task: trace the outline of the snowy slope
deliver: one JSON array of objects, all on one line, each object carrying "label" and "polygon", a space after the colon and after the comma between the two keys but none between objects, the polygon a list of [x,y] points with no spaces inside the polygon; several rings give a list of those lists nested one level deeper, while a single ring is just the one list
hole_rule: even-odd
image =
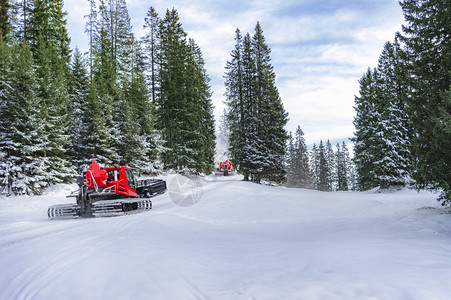
[{"label": "snowy slope", "polygon": [[[196,204],[186,207],[177,206],[171,200],[170,193],[154,198],[154,208],[148,212],[120,217],[57,221],[47,220],[46,211],[49,205],[68,202],[64,197],[74,186],[57,186],[38,197],[0,198],[0,299],[270,299],[449,299],[451,290],[451,215],[448,210],[438,207],[434,195],[406,190],[391,194],[361,193],[332,193],[264,186],[240,181],[235,178],[201,180],[202,191]],[[169,186],[175,176],[166,176]]]}]

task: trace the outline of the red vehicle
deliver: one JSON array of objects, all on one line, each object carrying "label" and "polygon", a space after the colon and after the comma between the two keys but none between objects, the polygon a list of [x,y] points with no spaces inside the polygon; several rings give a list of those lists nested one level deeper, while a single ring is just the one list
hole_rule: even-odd
[{"label": "red vehicle", "polygon": [[126,166],[116,166],[102,167],[93,159],[92,163],[86,171],[85,176],[80,177],[76,180],[80,188],[68,196],[76,198],[76,204],[69,204],[55,205],[48,208],[48,215],[50,219],[85,217],[104,216],[128,213],[136,211],[148,210],[152,208],[152,203],[149,198],[153,197],[166,191],[166,181],[159,179],[135,180],[133,173],[131,168]]},{"label": "red vehicle", "polygon": [[232,162],[231,160],[227,160],[223,162],[218,163],[220,164],[219,165],[218,171],[224,175],[225,176],[231,175],[232,171],[233,172],[232,166]]}]

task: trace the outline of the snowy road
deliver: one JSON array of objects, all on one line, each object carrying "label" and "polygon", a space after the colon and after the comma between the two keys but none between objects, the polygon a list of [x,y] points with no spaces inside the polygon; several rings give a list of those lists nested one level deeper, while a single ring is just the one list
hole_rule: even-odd
[{"label": "snowy road", "polygon": [[[451,292],[451,215],[448,210],[439,207],[432,194],[403,191],[392,194],[358,193],[328,193],[266,186],[220,178],[222,180],[201,180],[202,193],[198,202],[191,206],[183,207],[173,204],[169,192],[154,199],[152,211],[121,217],[57,221],[46,219],[47,206],[72,201],[64,198],[74,186],[55,186],[43,196],[0,198],[0,299],[249,299],[449,299]],[[169,183],[174,177],[165,177]]]}]

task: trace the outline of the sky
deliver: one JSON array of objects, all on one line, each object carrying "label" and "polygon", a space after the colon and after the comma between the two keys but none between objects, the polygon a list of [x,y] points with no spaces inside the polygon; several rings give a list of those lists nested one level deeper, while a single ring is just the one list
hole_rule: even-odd
[{"label": "sky", "polygon": [[[392,41],[404,22],[402,11],[397,0],[330,0],[324,1],[302,0],[257,0],[245,1],[229,0],[225,1],[203,0],[127,0],[127,6],[135,35],[139,37],[143,35],[144,18],[152,5],[162,18],[167,9],[176,8],[185,31],[200,47],[206,62],[205,67],[210,78],[213,94],[212,98],[216,121],[221,116],[225,108],[224,101],[224,78],[226,62],[231,59],[230,54],[234,47],[235,30],[239,28],[243,35],[248,32],[253,35],[257,20],[261,24],[266,41],[271,49],[271,57],[276,77],[276,84],[285,109],[289,114],[289,119],[286,129],[294,133],[298,125],[302,128],[308,146],[330,139],[332,144],[347,142],[353,136],[354,100],[359,91],[359,80],[369,67],[376,67],[384,43]],[[72,48],[79,47],[82,52],[88,51],[88,40],[84,30],[89,7],[87,0],[65,0],[64,6],[67,13],[68,28]]]}]

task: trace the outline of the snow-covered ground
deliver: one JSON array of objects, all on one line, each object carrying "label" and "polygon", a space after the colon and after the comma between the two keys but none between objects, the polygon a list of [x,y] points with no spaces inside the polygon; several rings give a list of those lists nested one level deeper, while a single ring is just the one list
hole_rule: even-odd
[{"label": "snow-covered ground", "polygon": [[[363,193],[341,192],[331,193],[258,185],[241,181],[236,177],[214,179],[210,177],[179,191],[183,193],[195,186],[193,205],[178,206],[172,200],[175,191],[154,198],[152,211],[119,217],[56,221],[47,219],[46,211],[48,206],[72,201],[64,198],[74,186],[59,185],[54,187],[41,196],[0,198],[0,299],[251,299],[451,299],[451,214],[449,209],[439,207],[434,194],[405,190],[394,193]],[[174,186],[175,175],[165,177],[169,186]]]}]

